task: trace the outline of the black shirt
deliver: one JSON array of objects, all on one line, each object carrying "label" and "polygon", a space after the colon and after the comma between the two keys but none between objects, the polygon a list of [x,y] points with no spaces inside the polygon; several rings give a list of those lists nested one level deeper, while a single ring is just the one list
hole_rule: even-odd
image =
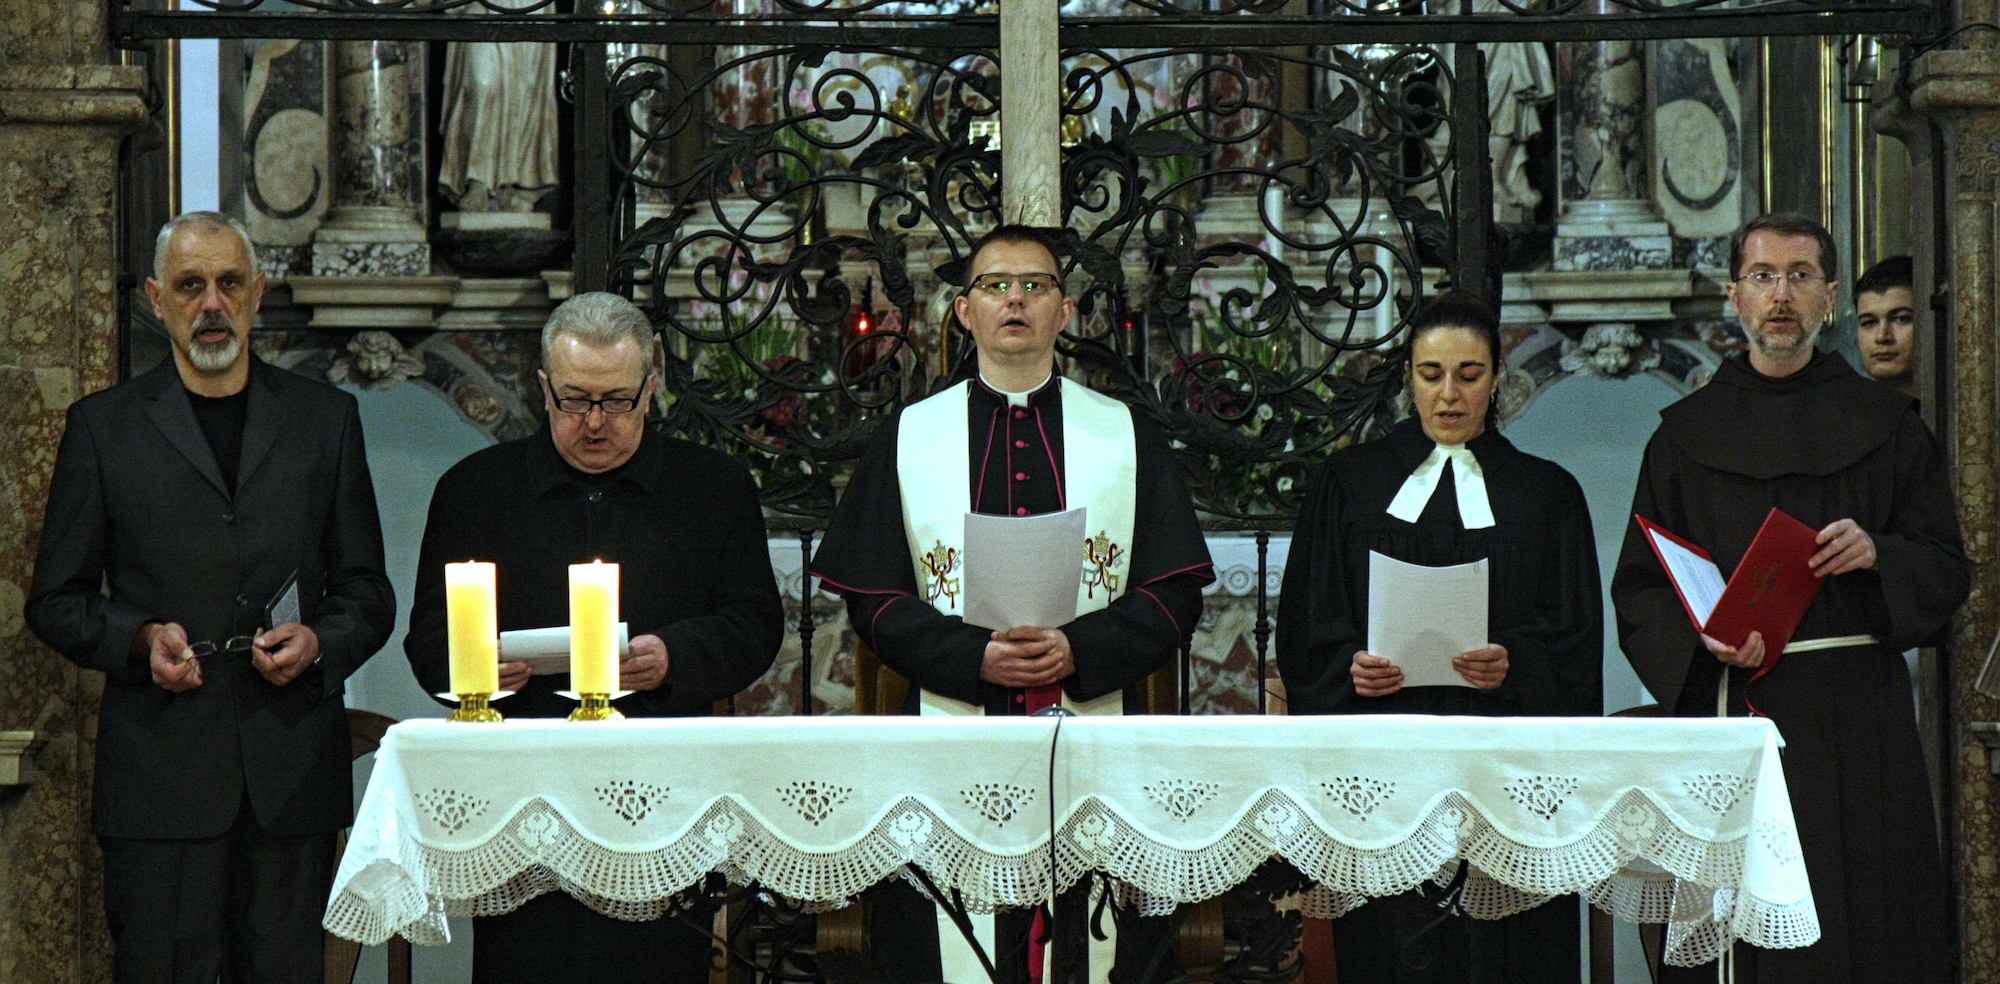
[{"label": "black shirt", "polygon": [[248,404],[248,385],[241,390],[226,397],[206,397],[189,390],[186,394],[220,471],[232,495],[236,489]]},{"label": "black shirt", "polygon": [[[568,626],[568,565],[596,560],[620,564],[620,613],[632,636],[656,634],[666,642],[670,661],[669,678],[659,689],[622,698],[615,704],[630,717],[707,714],[714,702],[746,688],[770,667],[782,640],[784,622],[755,485],[745,467],[722,453],[648,431],[631,459],[617,469],[595,475],[579,472],[561,458],[546,427],[537,434],[473,453],[446,473],[435,488],[420,554],[405,654],[425,691],[439,694],[450,689],[443,564],[474,559],[496,563],[499,630]],[[566,716],[576,705],[555,692],[569,689],[568,675],[534,676],[521,694],[496,705],[507,717]]]}]

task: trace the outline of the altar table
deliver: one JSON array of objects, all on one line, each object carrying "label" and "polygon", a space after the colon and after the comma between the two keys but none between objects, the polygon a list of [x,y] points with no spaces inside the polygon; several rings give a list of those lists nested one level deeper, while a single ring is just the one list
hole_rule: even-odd
[{"label": "altar table", "polygon": [[565,891],[597,910],[628,919],[653,918],[710,871],[825,909],[917,864],[940,890],[958,890],[973,910],[1038,904],[1093,871],[1108,873],[1155,912],[1221,895],[1269,858],[1282,858],[1319,884],[1305,907],[1322,916],[1451,875],[1461,858],[1473,865],[1465,905],[1474,918],[1496,918],[1575,891],[1621,919],[1668,924],[1668,962],[1687,966],[1711,960],[1733,939],[1772,949],[1808,945],[1820,935],[1780,763],[1777,730],[1765,719],[1494,718],[1407,716],[1245,717],[1002,718],[882,717],[703,718],[574,724],[541,719],[482,725],[413,720],[393,727],[383,742],[338,873],[324,923],[335,934],[372,945],[399,933],[419,945],[447,941],[446,915],[496,915],[548,890]]}]

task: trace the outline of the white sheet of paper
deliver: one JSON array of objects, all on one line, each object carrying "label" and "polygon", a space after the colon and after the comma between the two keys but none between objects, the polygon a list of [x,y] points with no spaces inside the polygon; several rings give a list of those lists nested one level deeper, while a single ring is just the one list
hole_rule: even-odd
[{"label": "white sheet of paper", "polygon": [[964,560],[965,623],[979,627],[1000,630],[1023,626],[1058,628],[1074,620],[1086,530],[1086,506],[1060,512],[1021,518],[965,513]]},{"label": "white sheet of paper", "polygon": [[[523,661],[530,663],[531,675],[549,675],[569,672],[570,648],[570,628],[565,626],[547,628],[503,631],[499,635],[500,651],[499,658],[502,662]],[[628,623],[620,622],[617,627],[618,648],[621,659],[629,655]]]},{"label": "white sheet of paper", "polygon": [[1451,661],[1462,653],[1488,645],[1489,568],[1487,559],[1449,567],[1429,567],[1405,563],[1371,551],[1367,652],[1387,658],[1404,672],[1404,688],[1426,686],[1473,686],[1454,669]]},{"label": "white sheet of paper", "polygon": [[301,621],[301,613],[299,591],[295,573],[281,595],[272,603],[267,614],[267,620],[271,623],[267,628],[275,628],[276,626]]},{"label": "white sheet of paper", "polygon": [[1715,564],[1655,531],[1647,531],[1687,604],[1701,624],[1705,626],[1726,587],[1726,581]]}]

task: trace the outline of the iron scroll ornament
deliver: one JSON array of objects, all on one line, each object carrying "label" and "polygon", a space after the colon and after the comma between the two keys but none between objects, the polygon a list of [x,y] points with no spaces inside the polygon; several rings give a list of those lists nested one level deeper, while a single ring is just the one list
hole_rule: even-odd
[{"label": "iron scroll ornament", "polygon": [[[1198,506],[1221,524],[1263,525],[1290,515],[1311,461],[1385,423],[1397,387],[1403,313],[1425,290],[1422,266],[1450,257],[1448,71],[1427,47],[1358,54],[1334,49],[1315,58],[1190,49],[1132,54],[1086,48],[1066,52],[1064,191],[1067,226],[1060,259],[1080,316],[1060,344],[1071,375],[1130,403],[1159,422],[1179,451]],[[998,69],[989,53],[799,47],[745,51],[696,76],[646,52],[624,60],[613,73],[619,196],[630,223],[614,257],[614,287],[642,299],[666,341],[667,431],[755,458],[766,506],[807,524],[830,515],[838,477],[886,415],[968,372],[969,343],[943,304],[963,281],[966,246],[998,218]],[[716,120],[707,153],[671,167],[660,160],[702,118],[719,86],[761,77],[774,111],[762,118]],[[1254,204],[1257,239],[1210,230],[1200,202],[1219,193]],[[839,194],[866,206],[858,227],[830,221],[828,200]],[[1274,80],[1287,69],[1315,80],[1311,99],[1278,93]],[[894,60],[911,81],[893,96],[869,73]],[[886,306],[855,303],[879,289]],[[856,315],[882,322],[856,332]]]}]

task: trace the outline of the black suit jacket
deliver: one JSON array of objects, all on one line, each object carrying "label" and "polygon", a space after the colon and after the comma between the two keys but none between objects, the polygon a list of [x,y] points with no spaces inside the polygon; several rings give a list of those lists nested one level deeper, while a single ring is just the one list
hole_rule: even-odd
[{"label": "black suit jacket", "polygon": [[[624,696],[614,705],[631,718],[710,714],[713,703],[747,688],[769,669],[783,640],[785,612],[775,581],[757,488],[745,465],[719,452],[649,430],[626,465],[595,477],[575,471],[560,457],[546,426],[538,434],[474,452],[449,470],[436,484],[420,552],[405,651],[418,682],[431,694],[449,691],[448,631],[443,568],[446,563],[476,559],[496,563],[498,626],[501,631],[568,625],[568,565],[598,559],[619,564],[620,614],[632,635],[657,634],[669,648],[669,678],[659,689]],[[565,716],[577,705],[557,692],[571,688],[568,674],[533,676],[520,693],[495,705],[508,718]]]},{"label": "black suit jacket", "polygon": [[[237,491],[230,495],[173,363],[73,404],[56,462],[26,619],[34,634],[76,664],[107,674],[97,738],[93,817],[98,835],[135,838],[194,838],[220,835],[231,826],[246,795],[262,828],[284,836],[336,830],[351,822],[351,752],[343,702],[343,680],[382,646],[394,625],[394,592],[386,577],[379,521],[355,399],[333,388],[252,359]],[[204,658],[202,687],[176,695],[153,683],[145,656],[129,652],[135,633],[146,621],[181,622],[194,642],[257,632],[266,603],[297,570],[302,620],[319,635],[322,659],[283,688],[258,675],[245,652]]]}]

